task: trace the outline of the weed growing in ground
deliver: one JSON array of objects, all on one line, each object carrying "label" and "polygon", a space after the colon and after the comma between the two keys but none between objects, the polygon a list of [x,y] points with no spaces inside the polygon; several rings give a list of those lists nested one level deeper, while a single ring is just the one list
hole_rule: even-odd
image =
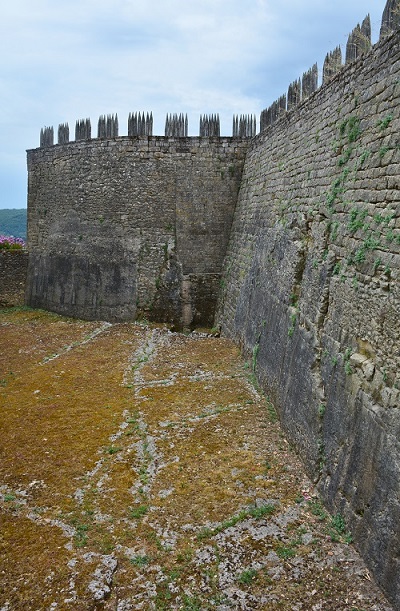
[{"label": "weed growing in ground", "polygon": [[130,559],[130,563],[135,566],[141,568],[147,565],[151,562],[151,558],[149,556],[145,555],[137,555]]},{"label": "weed growing in ground", "polygon": [[277,546],[276,551],[277,555],[281,558],[286,560],[295,556],[297,554],[296,553],[292,546],[288,546],[281,544]]},{"label": "weed growing in ground", "polygon": [[140,506],[134,508],[130,510],[129,514],[131,518],[138,519],[142,518],[148,511],[148,509],[149,509],[147,505],[138,505]]},{"label": "weed growing in ground", "polygon": [[111,455],[115,454],[121,451],[123,449],[120,447],[111,446],[106,449],[106,452]]},{"label": "weed growing in ground", "polygon": [[319,500],[313,500],[308,502],[308,505],[310,510],[313,515],[317,517],[320,521],[325,521],[328,516],[328,514]]},{"label": "weed growing in ground", "polygon": [[270,421],[273,423],[277,422],[278,420],[278,414],[275,407],[272,403],[267,397],[266,399],[266,403]]},{"label": "weed growing in ground", "polygon": [[11,502],[16,500],[16,496],[13,494],[9,493],[4,495],[4,501],[7,502]]},{"label": "weed growing in ground", "polygon": [[196,596],[192,596],[184,595],[183,598],[183,607],[181,607],[183,611],[202,611],[203,608],[201,600],[197,597]]},{"label": "weed growing in ground", "polygon": [[88,541],[87,532],[89,530],[89,526],[85,524],[79,524],[79,523],[75,525],[76,531],[74,538],[75,546],[79,548],[81,547],[85,547],[86,546]]},{"label": "weed growing in ground", "polygon": [[250,585],[255,579],[257,576],[257,570],[253,569],[249,569],[244,571],[238,576],[237,581],[242,584],[246,585]]}]

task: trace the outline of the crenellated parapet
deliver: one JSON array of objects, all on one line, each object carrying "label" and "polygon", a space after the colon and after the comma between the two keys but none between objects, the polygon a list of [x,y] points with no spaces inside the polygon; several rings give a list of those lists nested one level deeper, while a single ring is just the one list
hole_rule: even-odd
[{"label": "crenellated parapet", "polygon": [[400,0],[387,0],[387,2],[383,14],[381,27],[380,34],[380,39],[390,34],[396,30],[400,28]]},{"label": "crenellated parapet", "polygon": [[147,113],[145,117],[145,112],[141,113],[130,113],[128,119],[128,136],[134,137],[137,136],[153,136],[153,113]]},{"label": "crenellated parapet", "polygon": [[40,136],[40,147],[46,147],[53,146],[54,142],[54,131],[53,127],[45,127],[41,129]]},{"label": "crenellated parapet", "polygon": [[342,54],[340,46],[337,46],[333,51],[329,52],[326,56],[323,67],[322,83],[324,84],[328,82],[333,77],[342,69]]},{"label": "crenellated parapet", "polygon": [[188,137],[188,120],[187,115],[182,114],[175,114],[171,115],[167,114],[165,125],[165,136],[170,137]]},{"label": "crenellated parapet", "polygon": [[233,118],[233,122],[232,137],[251,138],[255,136],[257,132],[256,123],[256,119],[255,115],[240,115],[240,117],[236,114]]},{"label": "crenellated parapet", "polygon": [[287,102],[287,109],[288,111],[297,106],[300,102],[302,98],[301,83],[300,79],[297,79],[290,84],[288,89]]},{"label": "crenellated parapet", "polygon": [[371,30],[370,15],[368,14],[362,23],[361,28],[358,23],[349,36],[346,47],[346,64],[356,60],[361,54],[366,53],[372,48],[371,37]]},{"label": "crenellated parapet", "polygon": [[302,90],[302,99],[308,98],[311,94],[317,90],[318,86],[318,68],[316,62],[307,72],[303,73],[301,88]]},{"label": "crenellated parapet", "polygon": [[113,115],[107,115],[107,117],[103,115],[99,117],[98,126],[98,138],[106,139],[115,138],[119,136],[119,130],[118,115],[117,114]]},{"label": "crenellated parapet", "polygon": [[269,107],[261,112],[260,123],[260,130],[262,131],[277,121],[281,115],[282,115],[286,112],[287,102],[287,97],[285,93]]},{"label": "crenellated parapet", "polygon": [[[286,112],[291,111],[318,90],[318,67],[316,63],[289,85],[287,92],[262,111],[260,117],[260,132],[278,121]],[[357,60],[361,56],[369,52],[372,46],[371,39],[371,21],[369,13],[363,21],[354,28],[348,37],[344,64],[342,58],[342,51],[339,45],[326,55],[322,71],[322,85],[326,84],[346,66]],[[128,122],[128,137],[153,137],[153,113],[129,113]],[[382,19],[380,38],[385,37],[400,27],[400,0],[387,0]],[[188,137],[188,114],[176,113],[166,115],[164,137],[183,138]],[[256,118],[252,115],[233,115],[232,138],[251,138],[257,135]],[[119,137],[118,115],[101,115],[98,121],[97,139],[113,139]],[[221,137],[219,114],[200,115],[199,137]],[[76,122],[75,133],[75,141],[91,139],[91,128],[90,119],[83,119]],[[40,136],[40,148],[54,145],[53,127],[43,127]],[[67,144],[69,140],[69,124],[60,124],[58,131],[58,144]]]},{"label": "crenellated parapet", "polygon": [[76,121],[75,132],[75,139],[76,141],[81,140],[87,140],[91,139],[91,123],[89,118],[85,119]]},{"label": "crenellated parapet", "polygon": [[58,128],[58,143],[61,144],[65,144],[69,142],[69,127],[68,123],[63,123],[65,124],[60,124]]},{"label": "crenellated parapet", "polygon": [[[372,48],[371,35],[371,22],[369,13],[363,21],[354,28],[348,37],[346,48],[345,63],[342,62],[342,51],[339,45],[332,51],[327,53],[323,66],[322,75],[322,85],[326,84],[347,65],[355,61],[361,56],[369,52]],[[281,116],[296,107],[318,89],[318,67],[315,63],[308,71],[304,73],[302,79],[298,78],[289,85],[287,95],[282,96],[261,112],[260,121],[260,132],[277,122]],[[400,28],[400,0],[387,0],[383,14],[380,35],[381,39]]]},{"label": "crenellated parapet", "polygon": [[[137,112],[128,114],[128,137],[153,137],[153,113]],[[165,137],[182,138],[188,137],[188,117],[182,113],[178,114],[167,114],[165,124]],[[239,138],[252,138],[257,134],[256,119],[255,115],[234,115],[232,137]],[[114,139],[120,137],[118,115],[114,115],[101,115],[98,120],[97,139]],[[221,137],[220,120],[219,114],[200,115],[199,132],[199,137]],[[76,121],[75,132],[75,141],[86,141],[91,139],[91,123],[89,118]],[[41,130],[40,139],[40,148],[54,146],[54,131],[52,127],[45,127]],[[58,144],[66,144],[70,142],[69,126],[67,122],[58,126]]]},{"label": "crenellated parapet", "polygon": [[201,115],[200,118],[199,133],[200,137],[220,137],[220,119],[218,114],[214,114],[210,115]]}]

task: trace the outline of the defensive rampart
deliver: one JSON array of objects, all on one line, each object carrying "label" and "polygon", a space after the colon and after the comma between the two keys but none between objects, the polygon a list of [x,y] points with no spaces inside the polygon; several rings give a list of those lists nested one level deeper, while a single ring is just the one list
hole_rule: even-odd
[{"label": "defensive rampart", "polygon": [[154,320],[169,321],[178,327],[212,323],[225,253],[248,141],[235,138],[200,138],[136,136],[85,140],[36,149],[28,152],[29,189],[28,214],[28,239],[30,255],[26,301],[31,305],[87,319],[132,320],[142,315]]},{"label": "defensive rampart", "polygon": [[254,139],[248,151],[225,266],[224,284],[217,317],[224,333],[238,341],[251,362],[259,382],[277,405],[284,428],[301,454],[331,510],[342,514],[376,578],[400,609],[400,350],[400,289],[399,285],[400,259],[400,39],[399,32],[376,45],[373,50],[346,67],[325,86]]}]

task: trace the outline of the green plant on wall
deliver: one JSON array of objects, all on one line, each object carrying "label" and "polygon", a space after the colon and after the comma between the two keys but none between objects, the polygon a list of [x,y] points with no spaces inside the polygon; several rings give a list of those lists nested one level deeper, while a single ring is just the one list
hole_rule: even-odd
[{"label": "green plant on wall", "polygon": [[[338,276],[342,282],[353,275],[345,273],[348,268],[371,263],[375,272],[377,268],[370,259],[369,254],[377,250],[388,250],[393,242],[400,244],[400,238],[390,222],[397,214],[393,211],[388,213],[379,211],[374,214],[371,205],[367,202],[350,205],[344,200],[344,195],[349,187],[350,178],[356,181],[361,179],[356,175],[373,153],[368,149],[360,150],[361,123],[358,115],[352,115],[337,124],[338,135],[332,147],[338,156],[337,166],[340,170],[333,179],[329,188],[326,192],[325,200],[328,211],[328,237],[330,243],[339,242],[340,246],[346,245],[347,253],[342,259],[340,263],[336,263],[333,269],[333,276]],[[388,128],[394,117],[389,114],[376,124],[377,129],[382,132]],[[376,156],[381,159],[392,149],[386,144],[377,149]],[[353,281],[352,285],[356,290],[359,283]],[[388,230],[382,229],[388,225]]]},{"label": "green plant on wall", "polygon": [[350,144],[356,141],[360,134],[360,121],[359,117],[355,115],[351,115],[351,116],[344,120],[339,126],[339,131],[340,137],[346,140]]},{"label": "green plant on wall", "polygon": [[383,119],[379,121],[378,121],[377,125],[378,127],[381,131],[387,128],[391,122],[393,118],[394,117],[390,114]]},{"label": "green plant on wall", "polygon": [[351,358],[352,351],[351,347],[348,347],[344,353],[343,362],[346,375],[351,375],[353,372],[350,361],[350,356]]},{"label": "green plant on wall", "polygon": [[294,313],[293,311],[290,317],[290,325],[288,329],[288,337],[292,338],[291,337],[293,336],[296,324],[297,316],[297,309]]},{"label": "green plant on wall", "polygon": [[333,207],[345,190],[345,183],[350,172],[350,168],[348,164],[356,148],[355,144],[361,133],[360,126],[360,120],[358,116],[352,115],[340,123],[338,127],[339,135],[339,139],[334,142],[333,148],[340,156],[337,163],[339,167],[343,167],[341,174],[334,179],[326,196],[326,202],[331,213],[333,212]]}]

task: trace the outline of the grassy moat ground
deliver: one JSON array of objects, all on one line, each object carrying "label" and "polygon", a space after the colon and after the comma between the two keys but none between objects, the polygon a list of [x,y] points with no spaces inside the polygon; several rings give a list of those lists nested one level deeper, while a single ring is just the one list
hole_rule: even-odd
[{"label": "grassy moat ground", "polygon": [[0,311],[0,390],[1,412],[0,487],[0,611],[29,610],[206,610],[251,609],[307,611],[390,611],[352,545],[341,516],[328,516],[279,427],[274,409],[251,383],[251,366],[244,364],[236,347],[228,340],[197,333],[186,336],[155,325],[85,322],[21,308]]}]

